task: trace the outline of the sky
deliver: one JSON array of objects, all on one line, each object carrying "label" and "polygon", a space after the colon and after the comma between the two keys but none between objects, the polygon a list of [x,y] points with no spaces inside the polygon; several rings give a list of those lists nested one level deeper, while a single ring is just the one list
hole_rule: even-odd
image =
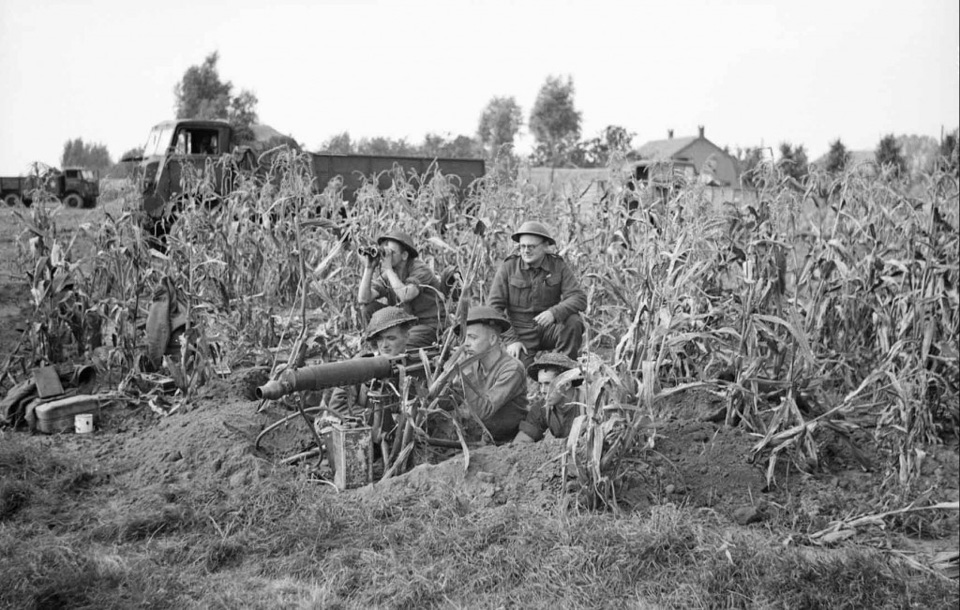
[{"label": "sky", "polygon": [[[32,161],[58,166],[65,142],[75,138],[106,145],[113,159],[145,142],[150,126],[175,116],[174,88],[188,68],[217,50],[221,79],[256,93],[260,120],[316,151],[328,137],[346,131],[354,138],[384,136],[419,143],[425,134],[474,135],[484,106],[495,96],[514,96],[527,120],[539,90],[549,76],[572,77],[584,138],[594,137],[607,125],[620,125],[635,133],[633,145],[665,137],[669,128],[678,136],[695,135],[702,124],[707,138],[719,146],[740,147],[803,144],[813,160],[839,137],[850,150],[874,149],[883,135],[919,134],[935,137],[960,125],[960,4],[955,0],[805,0],[540,1],[480,0],[266,0],[131,2],[127,0],[0,0],[0,176],[26,172]],[[524,128],[517,148],[528,152],[533,140]]]}]

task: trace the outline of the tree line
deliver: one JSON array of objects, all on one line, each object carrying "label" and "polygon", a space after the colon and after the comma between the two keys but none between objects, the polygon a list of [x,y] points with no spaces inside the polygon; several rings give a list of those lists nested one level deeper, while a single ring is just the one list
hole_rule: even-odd
[{"label": "tree line", "polygon": [[[620,125],[609,125],[592,137],[582,138],[582,113],[575,105],[575,87],[572,78],[551,75],[546,78],[525,121],[535,144],[528,161],[535,166],[592,168],[607,166],[612,160],[632,153],[635,134]],[[353,139],[348,130],[334,135],[321,144],[319,151],[330,153],[475,158],[518,160],[514,144],[525,123],[524,111],[513,96],[493,96],[483,109],[474,135],[448,136],[428,132],[421,143],[383,137]],[[215,50],[199,65],[189,67],[174,88],[176,118],[220,119],[230,122],[239,138],[252,137],[250,126],[258,122],[257,96],[246,88],[236,93],[232,82],[221,80],[218,69],[219,54]],[[941,167],[958,172],[958,133],[957,129],[941,138],[941,143],[927,136],[883,136],[874,152],[874,161],[881,166],[893,166],[897,172],[911,175]],[[76,166],[105,171],[115,166],[105,146],[76,139],[65,142],[61,166]],[[778,164],[786,173],[799,181],[809,173],[811,162],[804,146],[783,142],[778,145]],[[823,164],[830,173],[842,172],[852,161],[851,152],[839,138],[831,143]],[[729,153],[738,160],[742,174],[746,175],[769,155],[760,147],[750,147]],[[111,174],[124,176],[127,171],[117,168]]]}]

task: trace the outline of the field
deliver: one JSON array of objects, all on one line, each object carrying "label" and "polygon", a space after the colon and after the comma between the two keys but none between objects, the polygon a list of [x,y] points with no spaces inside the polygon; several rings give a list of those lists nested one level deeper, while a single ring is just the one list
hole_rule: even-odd
[{"label": "field", "polygon": [[[723,206],[694,186],[642,202],[630,217],[616,195],[589,204],[521,178],[493,175],[483,191],[458,203],[440,177],[417,190],[400,178],[385,194],[366,188],[346,207],[335,192],[312,193],[302,159],[281,154],[268,181],[249,179],[211,210],[209,186],[198,178],[162,254],[144,247],[128,192],[118,186],[95,210],[69,210],[51,202],[27,210],[0,209],[0,337],[4,393],[42,362],[95,363],[101,392],[111,395],[93,435],[42,435],[8,425],[0,438],[0,608],[315,608],[345,607],[955,608],[960,601],[957,578],[958,520],[958,198],[956,177],[942,174],[907,183],[885,175],[815,176],[799,190],[770,170],[753,206]],[[262,403],[249,391],[282,365],[350,358],[361,347],[354,298],[361,268],[354,249],[393,225],[411,232],[422,246],[422,257],[438,270],[454,264],[463,278],[462,298],[449,304],[457,317],[469,302],[481,301],[495,264],[510,252],[511,229],[530,216],[554,226],[562,254],[579,270],[588,293],[586,353],[589,416],[569,441],[550,439],[530,446],[469,446],[467,453],[429,446],[418,431],[434,405],[402,387],[411,433],[385,449],[393,466],[375,485],[337,493],[326,462],[297,457],[315,446],[298,408],[317,404],[314,395]],[[184,338],[163,365],[177,390],[161,392],[143,368],[144,322],[154,292],[168,278],[180,288],[191,312]],[[426,380],[442,390],[442,374]]]}]

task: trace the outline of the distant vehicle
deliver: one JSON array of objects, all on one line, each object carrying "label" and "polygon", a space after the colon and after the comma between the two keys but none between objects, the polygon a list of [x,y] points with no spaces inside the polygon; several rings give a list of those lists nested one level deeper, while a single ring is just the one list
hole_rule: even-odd
[{"label": "distant vehicle", "polygon": [[[253,140],[240,142],[228,122],[213,120],[176,120],[159,123],[151,129],[142,155],[124,157],[121,161],[139,163],[139,188],[142,210],[155,219],[162,216],[167,203],[176,203],[183,193],[181,177],[184,165],[191,164],[203,173],[204,179],[210,182],[219,196],[231,190],[234,176],[224,175],[224,164],[206,162],[219,159],[223,154],[233,154],[239,161],[239,168],[256,171],[266,169],[257,167],[259,154],[277,145],[287,145],[299,150],[295,141],[264,125],[252,125]],[[461,193],[486,173],[483,159],[466,159],[309,153],[315,189],[322,190],[337,176],[341,178],[344,199],[353,200],[364,179],[399,166],[408,176],[411,170],[422,176],[435,167],[444,175],[458,177]],[[379,188],[389,188],[389,178],[380,174]]]},{"label": "distant vehicle", "polygon": [[75,208],[96,206],[99,195],[99,172],[80,168],[67,168],[62,171],[53,168],[41,176],[13,177],[0,177],[0,198],[11,207],[19,204],[32,205],[34,193],[38,191],[45,191],[61,200],[64,205]]}]

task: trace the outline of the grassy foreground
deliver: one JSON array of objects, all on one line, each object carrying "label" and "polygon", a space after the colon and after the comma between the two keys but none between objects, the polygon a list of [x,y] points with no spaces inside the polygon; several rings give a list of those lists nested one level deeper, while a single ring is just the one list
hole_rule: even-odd
[{"label": "grassy foreground", "polygon": [[579,607],[763,608],[955,608],[958,600],[957,582],[909,568],[877,550],[798,548],[781,544],[783,535],[761,529],[736,528],[710,510],[664,505],[626,517],[592,513],[563,515],[509,504],[494,509],[474,510],[451,493],[446,501],[411,494],[388,504],[365,503],[355,497],[331,494],[327,488],[289,471],[273,471],[270,478],[238,491],[216,484],[139,486],[124,480],[122,463],[98,467],[76,455],[46,451],[11,433],[2,433],[0,445],[0,608],[94,608]]}]

